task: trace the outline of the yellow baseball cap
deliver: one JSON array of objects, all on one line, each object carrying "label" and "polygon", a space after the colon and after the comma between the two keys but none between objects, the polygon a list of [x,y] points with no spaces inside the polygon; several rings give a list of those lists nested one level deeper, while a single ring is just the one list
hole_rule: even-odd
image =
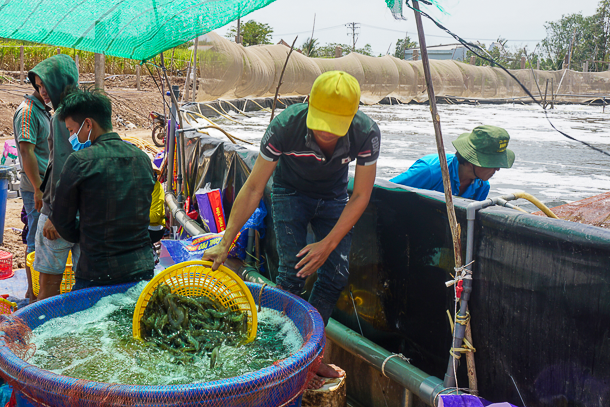
[{"label": "yellow baseball cap", "polygon": [[358,81],[351,75],[342,71],[329,71],[320,75],[315,81],[310,92],[308,113],[306,125],[309,129],[314,130],[328,132],[338,136],[342,136],[346,135],[353,119],[358,110],[360,99],[360,87]]}]

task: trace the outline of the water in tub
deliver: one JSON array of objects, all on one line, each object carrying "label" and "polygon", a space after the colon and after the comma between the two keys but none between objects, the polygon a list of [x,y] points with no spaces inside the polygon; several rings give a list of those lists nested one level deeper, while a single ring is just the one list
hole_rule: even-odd
[{"label": "water in tub", "polygon": [[167,385],[206,382],[241,375],[270,366],[276,361],[285,358],[298,351],[304,342],[293,322],[275,310],[264,308],[258,315],[258,328],[256,341],[237,347],[222,345],[214,368],[210,369],[210,355],[205,354],[194,357],[192,363],[181,363],[169,352],[136,340],[132,336],[132,321],[135,304],[147,282],[142,282],[126,292],[105,297],[91,308],[60,318],[50,320],[35,329],[33,341],[37,348],[29,363],[61,375],[96,381],[122,384]]}]

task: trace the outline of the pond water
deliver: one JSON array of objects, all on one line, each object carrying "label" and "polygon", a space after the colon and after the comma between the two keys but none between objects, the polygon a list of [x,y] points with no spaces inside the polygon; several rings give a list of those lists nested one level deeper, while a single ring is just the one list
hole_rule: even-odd
[{"label": "pond water", "polygon": [[[541,108],[536,105],[508,104],[504,105],[438,105],[446,153],[456,152],[450,142],[462,134],[481,124],[490,124],[505,128],[511,136],[509,147],[517,154],[513,168],[500,170],[491,180],[491,197],[522,190],[535,196],[551,206],[574,201],[610,191],[610,157],[568,139],[554,130],[547,121]],[[378,123],[382,133],[381,154],[378,163],[377,178],[389,179],[408,169],[411,164],[424,155],[436,153],[435,137],[428,105],[373,105],[360,108]],[[573,137],[610,152],[610,108],[603,112],[601,107],[578,105],[560,105],[549,111],[549,117],[556,127]],[[252,148],[257,149],[270,117],[269,112],[248,112],[252,117],[248,118],[233,112],[234,117],[243,124],[237,124],[226,119],[212,118],[232,134],[256,144]],[[210,129],[210,134],[216,137],[224,137],[221,133]]]}]

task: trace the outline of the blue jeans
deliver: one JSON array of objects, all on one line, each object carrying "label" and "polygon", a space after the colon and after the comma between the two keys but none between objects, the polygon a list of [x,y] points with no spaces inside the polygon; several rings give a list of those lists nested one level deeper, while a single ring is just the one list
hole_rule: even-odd
[{"label": "blue jeans", "polygon": [[[319,241],[328,235],[337,222],[349,199],[347,193],[343,197],[327,200],[310,198],[300,194],[293,190],[274,186],[271,200],[279,261],[277,284],[287,291],[297,295],[302,293],[306,279],[297,277],[295,266],[301,259],[296,257],[297,253],[308,244],[307,239],[307,228],[310,223],[315,236],[315,240]],[[333,251],[321,268],[317,270],[318,277],[310,296],[309,301],[320,313],[326,325],[339,298],[340,294],[347,284],[349,275],[349,253],[351,245],[351,230]]]},{"label": "blue jeans", "polygon": [[25,191],[21,190],[20,192],[27,215],[28,228],[27,241],[27,252],[28,254],[35,251],[35,239],[38,221],[40,214],[35,208],[34,192]]}]

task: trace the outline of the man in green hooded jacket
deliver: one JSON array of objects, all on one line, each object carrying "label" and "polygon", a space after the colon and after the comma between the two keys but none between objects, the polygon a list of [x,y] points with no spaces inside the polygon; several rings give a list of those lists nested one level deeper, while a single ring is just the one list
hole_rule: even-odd
[{"label": "man in green hooded jacket", "polygon": [[[41,213],[38,223],[35,241],[36,254],[33,268],[40,273],[40,290],[38,296],[39,300],[60,294],[60,286],[69,252],[72,251],[72,264],[77,265],[80,254],[79,245],[67,241],[59,236],[53,225],[48,219],[52,209],[56,186],[65,162],[73,150],[69,140],[70,134],[64,122],[53,116],[50,125],[50,132],[48,140],[49,150],[49,160],[47,169],[40,188],[43,192]],[[75,62],[68,55],[60,54],[44,60],[28,73],[31,82],[35,80],[35,75],[39,77],[45,85],[54,110],[58,109],[62,97],[69,89],[78,86],[78,72]]]}]

